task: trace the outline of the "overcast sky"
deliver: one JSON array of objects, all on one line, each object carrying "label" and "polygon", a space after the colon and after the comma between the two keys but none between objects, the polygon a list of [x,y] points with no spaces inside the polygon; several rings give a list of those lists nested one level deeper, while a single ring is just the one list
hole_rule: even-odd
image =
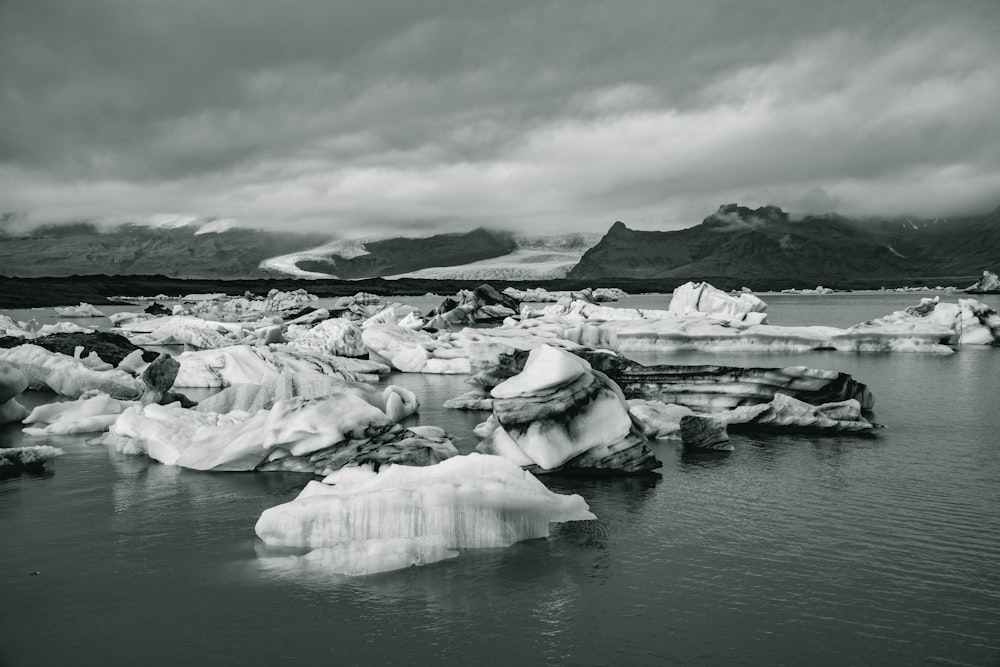
[{"label": "overcast sky", "polygon": [[24,212],[31,221],[222,218],[246,225],[332,231],[342,237],[396,235],[490,227],[536,232],[605,231],[615,219],[639,229],[671,229],[695,224],[722,203],[775,204],[793,212],[936,215],[991,209],[1000,204],[1000,3],[996,0],[743,0],[557,1],[309,0],[0,0],[0,211]]}]

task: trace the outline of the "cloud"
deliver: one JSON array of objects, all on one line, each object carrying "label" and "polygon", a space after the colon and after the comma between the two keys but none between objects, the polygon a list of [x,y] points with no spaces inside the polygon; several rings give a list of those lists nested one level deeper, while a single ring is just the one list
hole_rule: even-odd
[{"label": "cloud", "polygon": [[344,237],[459,230],[479,225],[544,232],[603,231],[617,218],[639,228],[667,228],[695,224],[726,201],[755,206],[772,203],[797,213],[944,215],[995,207],[1000,197],[1000,51],[993,34],[1000,6],[988,0],[950,4],[896,0],[869,2],[579,2],[300,2],[281,6],[254,0],[139,4],[121,0],[8,2],[0,3],[0,210],[23,212],[36,222],[176,216],[219,217],[246,225],[327,230]]}]

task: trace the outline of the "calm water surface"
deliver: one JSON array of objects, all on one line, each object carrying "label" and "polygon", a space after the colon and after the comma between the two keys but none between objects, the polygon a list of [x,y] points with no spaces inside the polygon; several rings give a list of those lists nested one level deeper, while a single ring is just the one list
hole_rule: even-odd
[{"label": "calm water surface", "polygon": [[[459,559],[354,580],[295,568],[261,550],[252,528],[261,510],[293,498],[308,478],[293,474],[198,473],[121,455],[71,437],[46,439],[67,451],[45,475],[0,480],[0,665],[43,665],[398,664],[713,665],[995,665],[1000,663],[1000,413],[1000,349],[966,348],[951,356],[817,353],[806,354],[645,355],[641,361],[661,363],[725,363],[762,366],[804,365],[845,371],[868,383],[877,397],[873,420],[888,426],[875,437],[732,436],[737,450],[729,456],[688,456],[672,441],[652,445],[664,465],[659,476],[605,480],[543,479],[554,491],[583,494],[599,520],[561,525],[551,537],[496,550],[465,551]],[[914,304],[921,295],[766,296],[772,323],[848,325]],[[464,452],[475,446],[471,429],[485,414],[443,410],[441,402],[467,389],[463,378],[399,374],[389,380],[417,390],[424,406],[414,422],[445,426]],[[669,297],[635,296],[619,305],[664,308]],[[17,426],[3,426],[0,439],[7,447],[22,440]],[[53,397],[34,393],[28,400],[41,403]]]}]

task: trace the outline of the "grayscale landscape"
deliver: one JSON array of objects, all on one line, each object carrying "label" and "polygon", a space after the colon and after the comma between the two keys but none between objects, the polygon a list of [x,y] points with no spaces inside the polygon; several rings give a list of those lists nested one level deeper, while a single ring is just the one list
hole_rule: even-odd
[{"label": "grayscale landscape", "polygon": [[1000,362],[1000,4],[990,0],[599,2],[344,2],[0,0],[0,592],[0,665],[436,664],[571,665],[991,665],[1000,662],[1000,419],[996,399]]}]

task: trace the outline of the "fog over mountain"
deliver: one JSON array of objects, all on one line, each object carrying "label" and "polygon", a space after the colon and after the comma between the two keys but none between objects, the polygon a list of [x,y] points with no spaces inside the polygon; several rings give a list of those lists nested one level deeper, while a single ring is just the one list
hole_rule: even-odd
[{"label": "fog over mountain", "polygon": [[167,4],[123,1],[6,0],[0,7],[0,209],[19,214],[18,225],[74,221],[142,223],[214,218],[233,225],[319,232],[338,239],[429,235],[483,227],[532,234],[572,231],[602,233],[616,219],[646,230],[689,227],[725,201],[755,207],[774,202],[796,216],[808,214],[948,216],[990,210],[1000,192],[1000,4],[994,0],[776,1],[757,2],[649,0],[603,3],[575,0],[492,2],[445,0],[269,3],[258,0],[181,0]]}]

